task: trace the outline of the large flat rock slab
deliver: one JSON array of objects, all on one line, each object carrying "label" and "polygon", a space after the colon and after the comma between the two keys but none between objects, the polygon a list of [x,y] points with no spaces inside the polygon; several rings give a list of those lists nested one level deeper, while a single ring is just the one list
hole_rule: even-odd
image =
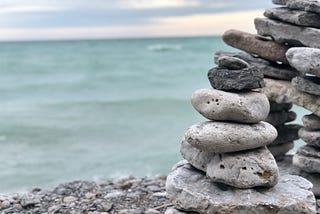
[{"label": "large flat rock slab", "polygon": [[287,46],[273,42],[275,41],[270,40],[262,39],[253,34],[248,33],[241,31],[232,29],[225,32],[222,37],[225,43],[233,47],[243,50],[252,54],[254,54],[258,55],[262,58],[264,58],[273,61],[280,61],[280,62],[288,64],[288,62],[285,56],[286,51],[288,50],[288,46]]},{"label": "large flat rock slab", "polygon": [[285,175],[281,177],[279,183],[272,188],[244,189],[239,189],[225,186],[214,183],[203,174],[188,164],[181,164],[176,166],[174,170],[168,176],[166,186],[167,196],[174,204],[176,208],[196,212],[203,214],[210,214],[214,213],[221,214],[278,214],[301,213],[316,214],[316,202],[313,193],[311,192],[312,184],[308,181],[301,177],[290,175]]},{"label": "large flat rock slab", "polygon": [[294,9],[295,9],[312,12],[319,13],[320,13],[320,1],[318,0],[273,0],[272,2],[275,4],[284,5],[289,8]]},{"label": "large flat rock slab", "polygon": [[292,46],[305,46],[317,48],[320,48],[320,29],[315,28],[298,26],[278,21],[265,18],[255,18],[254,23],[259,35],[266,36],[271,36],[276,42],[281,43],[287,43]]},{"label": "large flat rock slab", "polygon": [[290,84],[292,83],[288,81],[269,79],[270,78],[265,78],[264,80],[266,85],[262,90],[263,93],[272,101],[279,103],[292,103],[298,105],[307,109],[314,113],[315,115],[320,116],[320,97],[306,93],[304,93],[300,91]]}]

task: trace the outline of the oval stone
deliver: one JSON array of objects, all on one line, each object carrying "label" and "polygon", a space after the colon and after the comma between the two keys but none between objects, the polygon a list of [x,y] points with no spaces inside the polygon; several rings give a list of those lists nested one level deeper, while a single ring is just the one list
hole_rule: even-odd
[{"label": "oval stone", "polygon": [[192,126],[186,131],[185,136],[186,141],[193,146],[203,151],[210,152],[222,153],[227,152],[232,152],[246,150],[260,147],[265,146],[271,143],[276,139],[277,135],[277,130],[271,125],[265,122],[261,122],[254,124],[243,124],[227,122],[208,121],[203,123],[197,124]]},{"label": "oval stone", "polygon": [[270,107],[268,99],[265,95],[257,92],[247,92],[235,93],[222,91],[214,89],[201,89],[194,92],[191,98],[191,102],[194,108],[201,114],[205,117],[211,120],[222,121],[232,121],[244,123],[256,123],[265,119],[266,119],[269,113]]}]

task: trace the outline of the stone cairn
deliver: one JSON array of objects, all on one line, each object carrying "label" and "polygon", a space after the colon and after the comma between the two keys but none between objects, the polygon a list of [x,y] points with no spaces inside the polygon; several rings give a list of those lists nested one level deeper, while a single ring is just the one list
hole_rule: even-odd
[{"label": "stone cairn", "polygon": [[[166,187],[168,197],[173,203],[175,208],[167,209],[166,213],[183,213],[187,212],[206,213],[316,213],[316,201],[311,189],[317,197],[320,193],[320,57],[320,0],[273,0],[273,3],[284,6],[266,10],[264,14],[266,18],[257,18],[253,21],[259,34],[255,35],[236,30],[229,30],[223,36],[224,41],[230,46],[246,51],[237,53],[217,52],[215,56],[215,63],[219,66],[209,71],[208,78],[213,88],[197,90],[192,96],[191,101],[195,109],[210,121],[192,126],[186,131],[180,150],[184,160],[175,165],[172,172],[168,175]],[[295,166],[280,175],[274,158],[271,153],[279,160],[293,147],[293,141],[300,137],[308,144],[299,149],[292,160]],[[296,124],[285,124],[296,119],[296,114],[290,110],[293,104],[299,105],[313,113],[303,117],[303,128]],[[305,179],[296,175],[300,175],[311,181],[313,185]]]}]

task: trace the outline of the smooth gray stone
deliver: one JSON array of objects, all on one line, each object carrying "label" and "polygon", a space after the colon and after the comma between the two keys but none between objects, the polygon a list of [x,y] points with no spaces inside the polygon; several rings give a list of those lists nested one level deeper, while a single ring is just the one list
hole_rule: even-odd
[{"label": "smooth gray stone", "polygon": [[214,89],[199,89],[192,94],[191,101],[193,107],[202,115],[208,119],[212,120],[221,121],[232,121],[244,123],[256,123],[263,120],[268,116],[269,110],[269,102],[267,98],[264,94],[256,92],[242,92],[238,93],[228,92],[223,91]]},{"label": "smooth gray stone", "polygon": [[232,70],[236,70],[243,69],[249,67],[249,64],[245,61],[239,58],[235,57],[223,56],[218,59],[218,66],[224,68],[230,69]]},{"label": "smooth gray stone", "polygon": [[311,146],[320,147],[320,130],[313,131],[303,128],[299,130],[299,137],[305,142],[309,145]]},{"label": "smooth gray stone", "polygon": [[297,167],[306,172],[313,173],[320,173],[320,148],[313,147],[311,146],[305,145],[301,147],[300,147],[297,152],[293,157],[293,165]]},{"label": "smooth gray stone", "polygon": [[305,77],[297,77],[293,78],[291,82],[294,87],[303,92],[305,92],[314,95],[320,96],[320,78],[316,77],[307,76]]},{"label": "smooth gray stone", "polygon": [[289,8],[292,9],[297,9],[299,10],[312,12],[316,13],[320,13],[320,1],[318,0],[273,0],[273,3],[278,4],[284,5]]},{"label": "smooth gray stone", "polygon": [[268,18],[282,21],[301,26],[313,27],[320,28],[320,21],[319,23],[320,18],[320,14],[307,12],[306,11],[296,10],[292,10],[288,8],[282,7],[280,8],[276,8],[268,9],[264,12],[264,16]]},{"label": "smooth gray stone", "polygon": [[206,172],[207,167],[210,162],[216,154],[217,153],[211,153],[204,151],[202,151],[192,146],[187,142],[186,142],[184,138],[181,144],[180,151],[180,152],[183,158],[189,162],[192,166],[204,172]]},{"label": "smooth gray stone", "polygon": [[286,143],[278,145],[274,145],[272,144],[268,145],[268,148],[272,154],[275,158],[283,156],[289,151],[294,148],[294,144],[293,142],[290,142]]},{"label": "smooth gray stone", "polygon": [[251,188],[261,186],[267,187],[271,187],[277,184],[279,176],[278,168],[276,162],[274,158],[270,152],[266,147],[261,147],[261,148],[239,152],[218,154],[214,155],[210,163],[208,164],[206,173],[209,178],[213,181],[229,185],[234,187],[241,188]]},{"label": "smooth gray stone", "polygon": [[[291,48],[286,52],[286,56],[291,66],[293,67],[303,74],[309,73],[317,76],[320,77],[320,64],[319,60],[320,56],[320,49],[316,48],[298,47],[293,47],[295,48]],[[319,35],[317,35],[317,38],[320,38],[320,29],[319,30]]]},{"label": "smooth gray stone", "polygon": [[287,65],[283,64],[279,64],[275,62],[265,60],[260,58],[254,57],[251,55],[247,53],[243,52],[233,53],[220,51],[215,53],[215,55],[214,59],[216,64],[218,64],[218,59],[223,56],[230,56],[239,58],[245,61],[259,70],[265,75],[263,76],[279,79],[287,80],[291,80],[291,79],[299,74],[299,72]]},{"label": "smooth gray stone", "polygon": [[264,87],[263,77],[264,77],[263,73],[251,65],[250,67],[244,68],[240,70],[232,70],[224,68],[218,67],[213,68],[208,71],[208,78],[210,83],[212,87],[216,89],[228,91],[233,90],[246,90],[260,88]]},{"label": "smooth gray stone", "polygon": [[293,105],[292,103],[277,103],[273,101],[269,100],[270,106],[270,113],[277,112],[287,111],[291,109]]},{"label": "smooth gray stone", "polygon": [[279,126],[287,122],[290,122],[295,120],[297,115],[296,114],[296,113],[292,111],[286,112],[287,111],[283,111],[281,112],[271,112],[268,116],[264,121],[265,121],[269,123],[274,126]]},{"label": "smooth gray stone", "polygon": [[244,189],[240,189],[214,183],[208,178],[190,165],[187,164],[179,166],[167,176],[166,189],[167,196],[173,203],[176,208],[188,211],[193,211],[202,214],[224,213],[225,214],[269,214],[273,213],[282,214],[301,213],[316,214],[316,202],[313,193],[311,192],[312,184],[304,178],[292,175],[285,175],[281,177],[278,184],[272,188]]},{"label": "smooth gray stone", "polygon": [[317,116],[313,114],[308,114],[310,115],[306,115],[302,117],[302,121],[305,128],[309,130],[320,130],[320,117]]},{"label": "smooth gray stone", "polygon": [[265,122],[261,122],[254,124],[243,124],[227,122],[215,122],[211,121],[194,125],[187,129],[185,136],[186,141],[193,146],[203,151],[220,153],[240,151],[245,150],[262,147],[267,145],[273,142],[277,136],[277,132],[275,128],[271,125]]},{"label": "smooth gray stone", "polygon": [[291,82],[287,81],[277,80],[265,78],[264,80],[266,85],[261,91],[271,100],[278,103],[292,103],[301,106],[315,114],[315,115],[320,116],[320,97],[301,92],[291,85]]},{"label": "smooth gray stone", "polygon": [[278,61],[283,63],[288,64],[285,54],[289,47],[275,42],[269,39],[249,33],[237,30],[232,29],[226,31],[222,36],[223,41],[227,44],[235,48],[245,51],[249,53],[258,55],[262,58],[272,61]]},{"label": "smooth gray stone", "polygon": [[271,145],[278,145],[290,142],[292,142],[299,139],[298,131],[302,128],[302,126],[297,124],[287,124],[276,127],[278,134],[277,138],[274,141]]},{"label": "smooth gray stone", "polygon": [[315,28],[298,26],[264,18],[255,18],[254,23],[259,35],[266,36],[271,36],[276,42],[285,44],[287,43],[291,46],[305,46],[317,48],[320,48],[320,29]]}]

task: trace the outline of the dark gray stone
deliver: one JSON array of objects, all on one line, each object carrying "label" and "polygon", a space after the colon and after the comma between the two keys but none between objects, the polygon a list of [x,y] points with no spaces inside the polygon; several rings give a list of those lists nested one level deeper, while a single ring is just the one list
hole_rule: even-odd
[{"label": "dark gray stone", "polygon": [[245,51],[249,53],[258,55],[262,58],[267,59],[273,61],[278,61],[283,63],[288,64],[285,54],[289,47],[264,38],[262,38],[256,35],[237,30],[232,29],[225,32],[222,37],[225,43],[231,46]]},{"label": "dark gray stone", "polygon": [[315,28],[298,26],[281,22],[274,20],[263,18],[255,18],[254,23],[259,35],[266,36],[271,36],[277,43],[281,43],[285,44],[287,43],[291,46],[305,46],[317,48],[320,48],[320,29]]},{"label": "dark gray stone", "polygon": [[320,117],[317,116],[313,114],[308,114],[310,115],[306,115],[302,117],[302,121],[305,128],[309,130],[320,130]]},{"label": "dark gray stone", "polygon": [[276,112],[278,112],[287,111],[291,109],[293,105],[292,103],[277,103],[273,101],[269,100],[270,104],[270,111],[271,113]]},{"label": "dark gray stone", "polygon": [[309,145],[317,147],[320,147],[320,130],[314,130],[316,131],[310,130],[308,130],[304,128],[303,128],[299,130],[299,137]]},{"label": "dark gray stone", "polygon": [[311,192],[312,184],[304,178],[292,175],[285,175],[281,177],[278,184],[272,188],[246,189],[240,189],[214,183],[208,178],[190,165],[186,164],[175,167],[174,171],[169,174],[167,178],[166,188],[167,196],[173,203],[176,208],[188,211],[193,211],[202,214],[211,214],[216,213],[227,214],[268,214],[275,213],[279,214],[300,213],[316,214],[316,202],[313,193]]},{"label": "dark gray stone", "polygon": [[291,9],[295,9],[312,12],[319,13],[320,13],[320,4],[319,0],[274,0],[272,1],[276,4],[286,5],[285,6]]},{"label": "dark gray stone", "polygon": [[263,73],[254,67],[250,67],[239,70],[231,70],[224,68],[216,67],[209,70],[208,74],[208,78],[212,87],[216,89],[228,91],[233,90],[239,90],[254,89],[264,87],[263,77],[264,77]]},{"label": "dark gray stone", "polygon": [[220,67],[229,69],[234,70],[238,70],[243,69],[249,67],[249,64],[245,61],[239,58],[226,56],[223,56],[218,59],[218,66]]},{"label": "dark gray stone", "polygon": [[263,76],[279,79],[287,80],[291,80],[291,79],[299,74],[299,72],[287,65],[283,64],[279,64],[275,62],[265,60],[260,58],[254,57],[248,53],[242,52],[235,53],[225,52],[220,51],[215,53],[215,63],[218,64],[218,59],[223,56],[230,56],[239,58],[245,61],[250,64],[250,65],[255,67],[265,75]]},{"label": "dark gray stone", "polygon": [[308,76],[304,77],[297,77],[293,78],[291,84],[299,90],[313,95],[317,95],[320,96],[320,78]]},{"label": "dark gray stone", "polygon": [[307,12],[306,11],[296,10],[292,10],[288,8],[282,7],[280,8],[276,8],[268,9],[264,12],[264,16],[265,16],[271,19],[274,19],[293,24],[303,26],[320,28],[320,21],[319,23],[320,18],[320,14]]},{"label": "dark gray stone", "polygon": [[293,157],[293,165],[297,167],[306,172],[313,173],[320,173],[320,148],[313,147],[311,146],[305,145],[301,147],[300,147],[297,152]]},{"label": "dark gray stone", "polygon": [[296,114],[296,113],[292,111],[286,112],[287,111],[283,111],[281,112],[271,112],[268,116],[264,121],[265,121],[269,123],[274,126],[279,126],[287,122],[290,122],[295,120],[297,115]]},{"label": "dark gray stone", "polygon": [[272,144],[269,145],[278,145],[290,142],[292,142],[299,139],[298,131],[302,128],[302,126],[297,124],[288,124],[286,125],[282,125],[278,127],[276,127],[278,134],[278,136]]},{"label": "dark gray stone", "polygon": [[277,161],[279,157],[281,158],[289,151],[294,148],[294,144],[293,142],[289,142],[287,143],[286,143],[278,145],[274,145],[272,144],[268,145],[268,148],[269,150]]}]

